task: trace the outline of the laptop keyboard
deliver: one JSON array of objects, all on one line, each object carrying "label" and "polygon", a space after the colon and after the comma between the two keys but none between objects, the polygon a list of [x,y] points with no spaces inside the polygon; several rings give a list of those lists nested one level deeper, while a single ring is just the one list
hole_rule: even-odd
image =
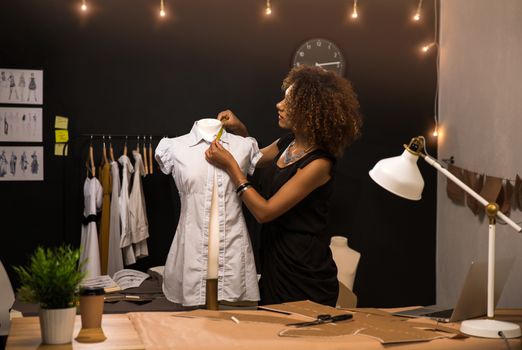
[{"label": "laptop keyboard", "polygon": [[450,318],[453,312],[453,309],[449,309],[445,310],[437,311],[425,314],[424,316],[427,317],[435,318],[448,319]]}]

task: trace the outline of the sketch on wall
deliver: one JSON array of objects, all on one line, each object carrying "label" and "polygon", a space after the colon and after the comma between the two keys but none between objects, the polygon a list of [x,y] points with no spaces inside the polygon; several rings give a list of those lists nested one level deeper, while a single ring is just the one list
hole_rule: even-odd
[{"label": "sketch on wall", "polygon": [[42,142],[42,108],[20,108],[0,107],[0,142]]},{"label": "sketch on wall", "polygon": [[43,181],[44,177],[43,156],[43,147],[14,147],[0,146],[0,181]]},{"label": "sketch on wall", "polygon": [[0,103],[25,104],[34,104],[38,105],[43,104],[43,70],[24,70],[5,68],[0,68]]}]

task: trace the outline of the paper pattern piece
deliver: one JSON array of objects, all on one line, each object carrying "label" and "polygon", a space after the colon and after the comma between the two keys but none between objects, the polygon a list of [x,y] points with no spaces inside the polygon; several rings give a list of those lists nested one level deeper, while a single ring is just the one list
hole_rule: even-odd
[{"label": "paper pattern piece", "polygon": [[[479,194],[482,189],[484,181],[484,175],[478,175],[471,171],[463,170],[464,179],[464,183],[470,187],[473,190]],[[472,212],[475,215],[484,210],[483,205],[470,195],[466,193],[466,203],[468,207]]]},{"label": "paper pattern piece", "polygon": [[44,178],[44,170],[43,147],[12,147],[0,146],[0,181],[42,181]]},{"label": "paper pattern piece", "polygon": [[489,202],[496,202],[499,196],[502,186],[502,179],[497,177],[489,176],[486,175],[483,187],[480,193],[481,196]]},{"label": "paper pattern piece", "polygon": [[23,70],[7,68],[0,68],[0,103],[25,104],[32,104],[39,105],[43,104],[43,70]]},{"label": "paper pattern piece", "polygon": [[517,209],[522,210],[522,180],[518,174],[517,173],[515,180],[514,198],[515,206]]},{"label": "paper pattern piece", "polygon": [[68,156],[68,144],[64,143],[57,143],[56,145],[55,143],[54,154],[56,156]]},{"label": "paper pattern piece", "polygon": [[[447,189],[446,187],[448,197],[455,203],[462,205],[464,204],[465,196],[465,191],[458,186],[458,185],[448,178],[447,179]],[[451,164],[448,167],[448,171],[449,171],[460,180],[464,181],[462,169]]]},{"label": "paper pattern piece", "polygon": [[224,320],[234,322],[232,318],[233,316],[240,322],[249,322],[270,323],[284,325],[290,323],[303,322],[303,319],[282,316],[271,316],[264,314],[256,315],[248,314],[240,312],[236,312],[228,311],[224,312],[209,310],[196,310],[188,312],[177,313],[172,316],[177,317],[184,317],[193,318],[200,317],[212,319],[217,320]]},{"label": "paper pattern piece", "polygon": [[509,215],[510,211],[511,211],[513,195],[514,186],[509,182],[511,181],[505,181],[505,183],[503,187],[502,188],[498,203],[500,207],[500,211],[505,215]]},{"label": "paper pattern piece", "polygon": [[55,128],[58,129],[68,129],[68,118],[66,117],[59,116],[55,116]]},{"label": "paper pattern piece", "polygon": [[42,108],[20,108],[0,107],[0,142],[42,142]]}]

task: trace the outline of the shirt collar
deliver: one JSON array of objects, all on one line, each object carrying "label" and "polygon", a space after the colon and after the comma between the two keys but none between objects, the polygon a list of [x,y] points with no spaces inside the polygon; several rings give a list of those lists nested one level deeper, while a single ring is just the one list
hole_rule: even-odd
[{"label": "shirt collar", "polygon": [[[210,143],[214,140],[217,135],[213,135],[212,139],[209,140],[204,138],[203,134],[202,134],[197,126],[197,121],[196,121],[193,126],[190,132],[191,137],[191,141],[188,146],[194,146],[196,145],[203,140],[204,141],[208,143]],[[228,138],[228,134],[224,128],[220,139],[223,143],[229,143]]]}]

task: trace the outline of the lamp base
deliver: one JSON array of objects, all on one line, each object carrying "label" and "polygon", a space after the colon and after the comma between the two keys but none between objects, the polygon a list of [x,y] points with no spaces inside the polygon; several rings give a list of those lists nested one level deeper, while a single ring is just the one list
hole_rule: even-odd
[{"label": "lamp base", "polygon": [[516,338],[521,336],[521,330],[518,324],[494,320],[486,319],[481,319],[479,320],[466,320],[461,323],[460,331],[465,334],[473,336],[488,338],[502,338],[499,333],[502,332],[505,338]]}]

